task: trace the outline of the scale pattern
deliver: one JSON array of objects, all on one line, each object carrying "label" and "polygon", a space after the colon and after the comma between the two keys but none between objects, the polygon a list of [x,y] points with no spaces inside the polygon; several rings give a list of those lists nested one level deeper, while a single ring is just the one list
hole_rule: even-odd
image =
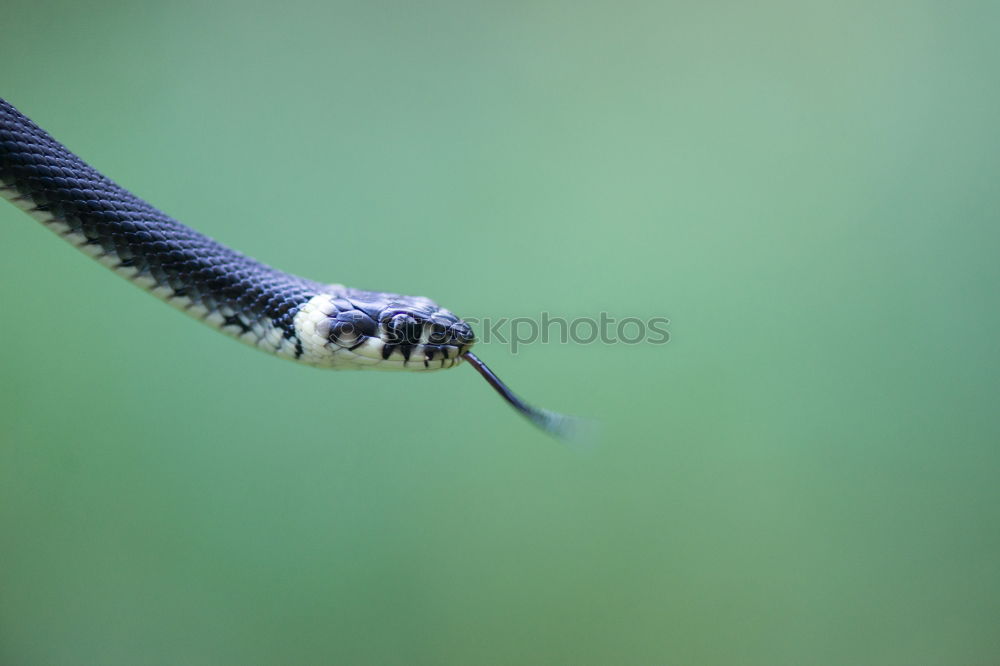
[{"label": "scale pattern", "polygon": [[94,170],[4,100],[0,99],[0,193],[85,253],[179,309],[252,346],[314,366],[339,369],[360,368],[431,370],[454,367],[476,339],[468,324],[427,298],[353,289],[335,284],[322,284],[277,270],[235,251],[174,220]]},{"label": "scale pattern", "polygon": [[323,285],[279,271],[231,249],[174,220],[90,167],[4,100],[0,99],[0,193],[88,254],[177,307],[250,344],[287,356],[298,357],[303,352],[293,323],[300,307],[325,290]]}]

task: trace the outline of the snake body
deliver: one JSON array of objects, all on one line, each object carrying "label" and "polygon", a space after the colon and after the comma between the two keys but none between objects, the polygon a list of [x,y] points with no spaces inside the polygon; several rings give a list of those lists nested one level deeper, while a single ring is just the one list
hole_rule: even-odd
[{"label": "snake body", "polygon": [[72,244],[122,276],[188,314],[248,344],[286,358],[321,367],[432,370],[455,366],[475,340],[469,325],[427,298],[353,289],[337,284],[323,284],[272,268],[223,245],[168,216],[96,171],[4,100],[0,99],[0,194]]},{"label": "snake body", "polygon": [[337,284],[321,283],[277,270],[230,248],[178,222],[95,170],[4,100],[0,98],[0,194],[85,253],[127,279],[193,317],[256,348],[309,365],[335,369],[377,368],[424,371],[451,368],[466,360],[519,412],[547,432],[563,436],[573,430],[574,419],[528,405],[511,392],[470,350],[476,339],[469,325],[428,298],[356,289]]}]

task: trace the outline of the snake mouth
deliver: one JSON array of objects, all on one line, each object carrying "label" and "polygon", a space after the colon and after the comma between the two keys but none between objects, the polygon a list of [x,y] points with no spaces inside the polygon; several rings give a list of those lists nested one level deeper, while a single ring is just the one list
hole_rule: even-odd
[{"label": "snake mouth", "polygon": [[447,326],[431,321],[422,322],[408,314],[396,313],[384,318],[378,327],[362,331],[355,327],[343,327],[331,332],[331,344],[341,348],[337,353],[348,353],[353,355],[357,363],[381,369],[432,370],[454,367],[461,362],[463,353],[469,350],[475,343],[474,335],[465,323],[460,321]]},{"label": "snake mouth", "polygon": [[[423,343],[396,343],[388,342],[378,337],[361,336],[352,344],[342,346],[334,351],[335,355],[359,367],[363,367],[392,370],[435,370],[451,368],[461,363],[464,358],[463,354],[471,348],[473,344],[463,345]],[[338,345],[345,345],[342,340]]]},{"label": "snake mouth", "polygon": [[401,369],[418,369],[422,368],[426,370],[450,368],[460,363],[464,352],[473,345],[427,344],[392,343],[381,341],[381,348],[378,353],[384,363],[398,363]]}]

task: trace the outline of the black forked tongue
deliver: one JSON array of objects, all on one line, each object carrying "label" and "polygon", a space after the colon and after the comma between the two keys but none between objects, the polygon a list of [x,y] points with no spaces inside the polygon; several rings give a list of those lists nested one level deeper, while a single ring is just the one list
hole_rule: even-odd
[{"label": "black forked tongue", "polygon": [[466,351],[463,356],[514,409],[539,428],[547,433],[562,439],[578,442],[590,439],[592,435],[592,424],[584,420],[543,409],[534,407],[526,403],[516,395],[474,354]]}]

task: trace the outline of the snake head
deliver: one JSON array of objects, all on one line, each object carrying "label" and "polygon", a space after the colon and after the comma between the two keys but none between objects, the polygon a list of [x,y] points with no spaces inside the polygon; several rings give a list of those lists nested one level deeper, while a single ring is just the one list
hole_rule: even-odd
[{"label": "snake head", "polygon": [[331,285],[331,292],[314,297],[295,315],[295,327],[303,348],[302,360],[325,367],[429,370],[453,367],[461,361],[462,356],[475,342],[475,335],[467,323],[429,299],[382,292],[372,292]]}]

